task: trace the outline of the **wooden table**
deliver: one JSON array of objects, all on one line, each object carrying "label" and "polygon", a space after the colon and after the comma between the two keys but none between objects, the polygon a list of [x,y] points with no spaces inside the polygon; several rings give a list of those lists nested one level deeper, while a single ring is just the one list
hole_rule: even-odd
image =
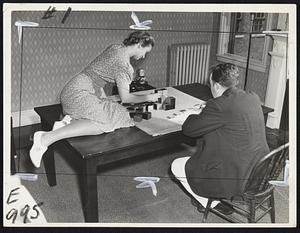
[{"label": "wooden table", "polygon": [[[43,157],[43,160],[48,182],[50,186],[56,186],[56,173],[55,168],[54,153],[53,149],[59,145],[65,145],[72,155],[72,160],[77,161],[80,169],[79,173],[82,183],[81,190],[84,214],[86,222],[98,222],[98,201],[97,172],[97,167],[101,165],[108,164],[126,159],[144,155],[158,150],[170,147],[182,143],[194,143],[194,140],[183,135],[181,131],[176,132],[156,137],[152,137],[136,127],[119,129],[111,133],[107,133],[95,136],[84,136],[65,139],[51,145]],[[57,104],[53,105],[33,108],[40,115],[42,130],[47,131],[51,130],[55,121],[59,120],[62,110],[61,105]],[[186,93],[203,100],[207,100],[212,97],[208,87],[198,84],[188,84],[190,85],[177,86],[176,88]],[[271,111],[267,108],[263,108],[266,115]]]}]

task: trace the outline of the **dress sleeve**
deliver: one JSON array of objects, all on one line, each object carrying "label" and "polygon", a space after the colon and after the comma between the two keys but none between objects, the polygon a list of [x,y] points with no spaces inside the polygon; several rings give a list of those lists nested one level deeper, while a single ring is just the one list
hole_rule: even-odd
[{"label": "dress sleeve", "polygon": [[131,75],[130,77],[129,73],[125,72],[118,72],[118,74],[116,76],[115,81],[117,85],[118,88],[121,88],[129,90],[129,86],[131,82]]},{"label": "dress sleeve", "polygon": [[206,104],[206,106],[202,111],[200,114],[194,114],[189,116],[184,123],[182,127],[182,130],[185,135],[192,137],[199,137],[212,131],[223,126],[224,122],[224,119],[222,110],[220,106],[213,100],[209,100]]}]

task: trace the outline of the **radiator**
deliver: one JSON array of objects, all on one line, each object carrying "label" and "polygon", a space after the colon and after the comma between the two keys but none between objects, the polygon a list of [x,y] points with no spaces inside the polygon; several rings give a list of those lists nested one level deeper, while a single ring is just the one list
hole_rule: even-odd
[{"label": "radiator", "polygon": [[192,44],[174,44],[168,47],[168,69],[167,86],[181,85],[186,84],[195,83],[206,84],[208,81],[209,57],[210,57],[210,45],[201,43],[196,43]]}]

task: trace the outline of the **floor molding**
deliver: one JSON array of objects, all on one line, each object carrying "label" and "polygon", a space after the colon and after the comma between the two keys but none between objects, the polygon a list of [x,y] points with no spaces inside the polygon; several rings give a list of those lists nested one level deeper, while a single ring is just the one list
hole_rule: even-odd
[{"label": "floor molding", "polygon": [[12,112],[13,124],[13,128],[18,127],[19,127],[36,124],[40,123],[40,118],[38,114],[33,110],[35,109],[31,109],[27,110],[24,110],[20,112],[19,111],[15,112]]}]

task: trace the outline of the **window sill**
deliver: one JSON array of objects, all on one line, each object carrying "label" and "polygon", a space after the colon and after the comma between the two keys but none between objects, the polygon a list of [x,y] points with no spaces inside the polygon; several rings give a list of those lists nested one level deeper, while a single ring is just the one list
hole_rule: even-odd
[{"label": "window sill", "polygon": [[[221,62],[230,63],[232,63],[240,67],[245,68],[246,68],[247,64],[247,59],[243,57],[231,54],[217,54],[217,60]],[[254,60],[250,60],[249,65],[249,69],[260,72],[266,72],[267,68],[266,65]]]},{"label": "window sill", "polygon": [[[261,34],[257,33],[259,34],[251,34],[253,35],[250,37],[255,38],[265,37],[265,34]],[[235,39],[241,39],[245,38],[245,35],[243,34],[241,35],[235,35]],[[248,35],[247,35],[248,37],[250,36]]]}]

